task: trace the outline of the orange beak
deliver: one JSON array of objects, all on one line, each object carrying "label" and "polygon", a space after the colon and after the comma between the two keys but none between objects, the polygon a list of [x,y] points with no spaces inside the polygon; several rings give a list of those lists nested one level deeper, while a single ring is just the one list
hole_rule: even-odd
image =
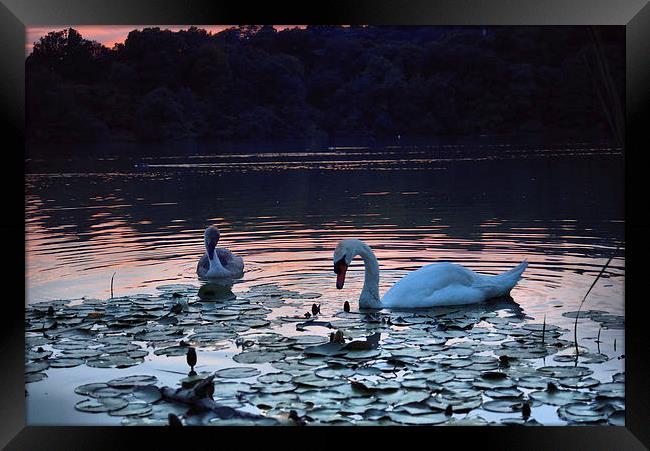
[{"label": "orange beak", "polygon": [[345,260],[341,259],[340,261],[335,264],[334,270],[337,275],[337,279],[336,284],[337,289],[341,289],[344,287],[345,277],[348,265],[343,261]]}]

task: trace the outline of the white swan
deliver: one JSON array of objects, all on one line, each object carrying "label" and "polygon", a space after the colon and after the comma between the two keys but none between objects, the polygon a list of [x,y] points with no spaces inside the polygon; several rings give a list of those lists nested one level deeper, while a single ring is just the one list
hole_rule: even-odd
[{"label": "white swan", "polygon": [[243,277],[244,264],[243,259],[224,248],[215,248],[220,237],[220,232],[216,226],[211,226],[205,229],[204,237],[206,252],[201,258],[198,263],[196,272],[199,277],[214,279],[238,279]]},{"label": "white swan", "polygon": [[354,257],[358,255],[363,259],[365,268],[365,279],[359,301],[360,308],[418,308],[479,303],[489,299],[507,295],[517,283],[528,264],[525,260],[515,268],[495,276],[478,274],[462,266],[449,263],[438,263],[426,265],[406,275],[391,287],[380,300],[379,291],[379,267],[377,259],[369,246],[361,240],[349,239],[340,242],[334,252],[334,271],[337,275],[337,289],[343,289],[346,271]]}]

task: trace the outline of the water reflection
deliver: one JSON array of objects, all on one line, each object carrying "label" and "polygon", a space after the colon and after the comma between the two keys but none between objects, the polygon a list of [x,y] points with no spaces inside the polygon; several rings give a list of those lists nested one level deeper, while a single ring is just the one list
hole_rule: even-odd
[{"label": "water reflection", "polygon": [[[234,285],[237,290],[268,281],[296,289],[319,292],[342,305],[345,294],[336,292],[330,273],[330,253],[340,239],[361,238],[375,250],[382,269],[381,293],[407,272],[436,261],[455,261],[479,272],[497,274],[528,257],[530,265],[515,294],[533,312],[580,298],[616,245],[623,244],[623,184],[622,157],[614,155],[525,158],[480,158],[459,160],[421,155],[423,162],[399,160],[388,151],[371,157],[371,169],[318,170],[312,159],[334,161],[355,159],[359,155],[290,155],[284,159],[299,160],[309,169],[266,164],[280,157],[268,156],[260,165],[246,164],[247,170],[234,170],[227,163],[254,162],[248,155],[212,159],[176,158],[171,166],[156,167],[162,160],[147,160],[150,168],[137,172],[109,169],[105,172],[48,172],[28,175],[26,205],[28,302],[58,298],[109,297],[111,275],[115,272],[115,293],[121,295],[153,291],[155,286],[170,283],[200,283],[195,276],[195,261],[203,252],[202,233],[206,225],[217,222],[223,234],[222,243],[247,261],[245,278]],[[591,302],[608,305],[606,310],[621,313],[624,265],[621,251]],[[360,291],[361,274],[351,274],[348,294]],[[359,261],[349,271],[363,271]]]}]

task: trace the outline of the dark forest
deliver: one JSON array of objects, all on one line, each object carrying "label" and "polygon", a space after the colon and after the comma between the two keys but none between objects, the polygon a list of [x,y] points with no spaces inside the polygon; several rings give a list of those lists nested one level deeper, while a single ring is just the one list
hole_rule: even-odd
[{"label": "dark forest", "polygon": [[39,40],[26,60],[27,104],[27,141],[35,143],[203,140],[222,142],[293,142],[306,147],[340,145],[353,141],[371,143],[415,142],[449,137],[510,136],[556,134],[587,138],[593,137],[620,144],[625,78],[624,28],[620,27],[449,27],[312,26],[278,31],[271,26],[240,26],[213,35],[195,27],[176,32],[154,28],[131,31],[125,42],[109,48],[85,38],[73,29],[54,31]]}]

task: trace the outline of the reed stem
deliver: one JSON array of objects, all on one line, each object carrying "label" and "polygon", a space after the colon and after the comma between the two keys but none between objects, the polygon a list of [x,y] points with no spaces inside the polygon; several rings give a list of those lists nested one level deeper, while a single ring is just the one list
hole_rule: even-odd
[{"label": "reed stem", "polygon": [[111,293],[111,299],[113,299],[113,285],[114,277],[116,274],[116,272],[115,271],[111,278],[111,283],[110,287]]},{"label": "reed stem", "polygon": [[611,262],[615,256],[620,246],[617,246],[614,252],[610,257],[606,263],[601,269],[599,273],[580,303],[579,308],[576,315],[574,326],[574,339],[576,355],[576,365],[577,363],[579,354],[577,334],[577,326],[580,313],[583,305],[587,297],[597,282]]}]

